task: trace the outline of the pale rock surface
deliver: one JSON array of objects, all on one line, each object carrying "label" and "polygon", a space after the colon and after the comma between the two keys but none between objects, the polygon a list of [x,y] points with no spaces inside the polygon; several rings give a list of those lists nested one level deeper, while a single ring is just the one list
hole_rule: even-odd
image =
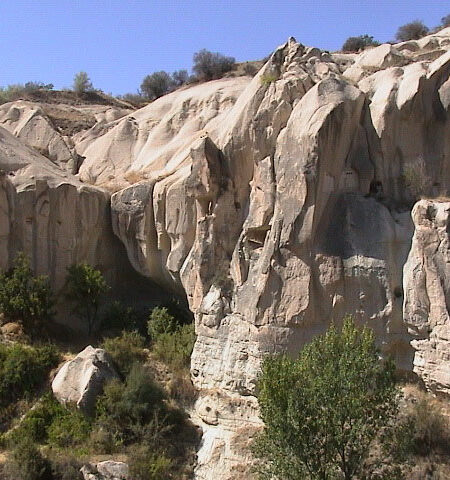
[{"label": "pale rock surface", "polygon": [[414,361],[414,370],[430,390],[442,394],[450,394],[450,316],[449,312],[450,300],[450,201],[422,200],[415,205],[412,213],[415,229],[411,250],[404,268],[404,320],[413,336],[412,344],[415,350]]},{"label": "pale rock surface", "polygon": [[127,463],[110,460],[106,461],[99,462],[96,464],[87,464],[83,466],[80,470],[83,476],[84,480],[129,480],[129,467]]},{"label": "pale rock surface", "polygon": [[73,359],[66,362],[59,370],[52,383],[52,390],[58,401],[64,404],[75,404],[80,410],[89,415],[94,412],[97,396],[102,392],[105,382],[119,377],[115,369],[109,356],[105,350],[88,346]]}]

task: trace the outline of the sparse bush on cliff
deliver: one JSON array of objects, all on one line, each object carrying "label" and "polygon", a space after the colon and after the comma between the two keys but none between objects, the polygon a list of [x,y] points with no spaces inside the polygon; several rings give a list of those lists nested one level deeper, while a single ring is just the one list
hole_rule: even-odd
[{"label": "sparse bush on cliff", "polygon": [[76,264],[69,267],[65,287],[65,296],[68,302],[72,304],[72,312],[86,322],[88,336],[91,336],[97,326],[99,308],[101,299],[109,289],[109,287],[100,271],[87,264]]},{"label": "sparse bush on cliff", "polygon": [[172,80],[175,87],[179,87],[185,84],[189,81],[189,75],[187,70],[181,69],[183,70],[179,70],[172,73]]},{"label": "sparse bush on cliff", "polygon": [[376,46],[381,45],[377,41],[373,39],[373,36],[365,35],[354,37],[349,37],[345,42],[342,47],[342,51],[347,52],[357,52],[369,46]]},{"label": "sparse bush on cliff", "polygon": [[269,356],[264,360],[258,384],[258,398],[265,427],[254,444],[254,453],[261,460],[255,467],[263,479],[308,478],[321,479],[332,478],[354,479],[362,472],[371,446],[381,431],[388,426],[398,411],[398,394],[394,379],[394,365],[390,362],[382,362],[375,346],[373,332],[366,328],[361,330],[356,328],[351,318],[347,318],[340,332],[334,325],[323,335],[317,337],[301,351],[296,361],[284,356]]},{"label": "sparse bush on cliff", "polygon": [[137,362],[144,362],[146,358],[144,347],[145,339],[138,332],[134,331],[131,332],[123,331],[119,337],[110,338],[105,340],[102,345],[102,346],[110,355],[122,375],[126,376],[129,372],[133,364]]},{"label": "sparse bush on cliff", "polygon": [[170,91],[174,86],[173,80],[169,73],[163,71],[159,71],[147,76],[143,79],[141,84],[140,89],[143,95],[147,98],[151,100],[156,99],[164,95]]},{"label": "sparse bush on cliff", "polygon": [[450,14],[447,15],[441,18],[441,25],[442,27],[446,27],[450,26]]},{"label": "sparse bush on cliff", "polygon": [[12,269],[0,275],[0,311],[10,320],[21,321],[26,329],[29,327],[34,328],[38,326],[38,322],[49,319],[52,315],[53,299],[49,282],[48,277],[44,276],[34,276],[28,257],[23,253],[19,253],[14,262]]},{"label": "sparse bush on cliff", "polygon": [[93,85],[87,73],[83,71],[81,71],[76,74],[75,74],[73,82],[73,91],[78,94],[80,95],[94,90]]},{"label": "sparse bush on cliff", "polygon": [[403,166],[403,173],[401,177],[407,189],[415,202],[422,197],[420,196],[429,195],[431,192],[433,182],[430,176],[424,159],[422,156],[418,156],[412,161]]},{"label": "sparse bush on cliff", "polygon": [[176,320],[168,311],[166,307],[157,307],[152,310],[148,323],[148,332],[153,343],[153,351],[159,359],[175,370],[179,370],[188,367],[190,358],[195,341],[195,332],[193,324],[179,324]]},{"label": "sparse bush on cliff", "polygon": [[193,70],[196,75],[199,79],[207,81],[210,80],[220,78],[227,72],[231,71],[235,65],[235,58],[231,57],[227,57],[219,53],[214,53],[204,49],[194,54],[193,59],[194,63]]},{"label": "sparse bush on cliff", "polygon": [[401,42],[412,40],[419,39],[426,35],[429,31],[428,27],[420,20],[416,20],[414,21],[399,27],[396,34],[396,39]]}]

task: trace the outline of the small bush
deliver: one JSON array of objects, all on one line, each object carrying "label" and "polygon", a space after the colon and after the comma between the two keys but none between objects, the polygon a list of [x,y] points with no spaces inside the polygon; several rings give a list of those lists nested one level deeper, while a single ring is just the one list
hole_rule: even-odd
[{"label": "small bush", "polygon": [[0,311],[10,320],[22,321],[25,327],[34,329],[38,326],[38,322],[50,319],[52,315],[53,299],[48,278],[45,276],[34,276],[28,257],[23,253],[19,253],[14,262],[12,269],[7,272],[0,275]]},{"label": "small bush", "polygon": [[406,459],[411,456],[418,456],[425,457],[438,454],[446,454],[450,448],[450,425],[448,420],[426,395],[422,395],[413,405],[409,407],[405,415],[400,420],[393,434],[390,451],[394,453],[395,457],[401,461]]},{"label": "small bush", "polygon": [[447,15],[443,17],[442,17],[441,21],[441,25],[442,27],[446,27],[450,26],[450,14]]},{"label": "small bush", "polygon": [[11,480],[51,480],[51,471],[49,462],[44,458],[35,444],[29,438],[24,438],[14,446],[8,457],[5,467],[6,473]]},{"label": "small bush", "polygon": [[101,428],[112,435],[116,444],[128,444],[142,439],[143,433],[143,427],[151,425],[155,415],[164,415],[165,407],[163,402],[164,394],[160,387],[153,380],[148,369],[139,364],[134,364],[124,383],[114,379],[106,385],[103,393],[99,398],[97,404],[97,428]]},{"label": "small bush", "polygon": [[244,73],[248,76],[255,76],[258,70],[257,69],[254,65],[248,62],[247,61],[243,68]]},{"label": "small bush", "polygon": [[83,71],[79,71],[74,77],[73,84],[73,91],[78,94],[80,95],[94,90],[93,85],[87,73]]},{"label": "small bush", "polygon": [[267,75],[263,75],[260,79],[260,83],[263,85],[269,85],[277,80],[277,76],[276,76],[272,74],[265,74]]},{"label": "small bush", "polygon": [[357,52],[369,46],[378,46],[379,42],[375,41],[372,36],[367,35],[363,35],[355,37],[349,37],[345,42],[342,47],[342,51],[347,52]]},{"label": "small bush", "polygon": [[419,39],[426,35],[429,30],[427,26],[420,20],[416,20],[414,21],[399,27],[396,34],[396,39],[401,42],[412,40]]},{"label": "small bush", "polygon": [[59,356],[55,348],[51,346],[38,347],[34,348],[18,344],[8,345],[0,344],[0,406],[4,407],[13,402],[21,398],[31,398],[36,392],[37,388],[43,384],[48,378],[49,371],[58,364]]},{"label": "small bush", "polygon": [[89,265],[84,263],[80,264],[75,264],[69,267],[65,286],[65,296],[68,302],[72,304],[72,312],[86,322],[88,337],[94,332],[97,326],[99,308],[101,300],[110,288],[107,284],[101,272]]},{"label": "small bush", "polygon": [[173,84],[175,87],[179,87],[189,82],[189,75],[187,70],[179,70],[172,73],[172,80]]},{"label": "small bush", "polygon": [[407,188],[414,200],[418,200],[421,196],[430,194],[433,182],[428,172],[424,158],[420,156],[413,161],[403,166],[403,174],[402,178]]},{"label": "small bush", "polygon": [[142,330],[145,323],[145,315],[140,314],[137,310],[118,301],[115,301],[110,304],[102,315],[101,325],[101,329],[107,333],[113,332],[117,332],[138,330]]},{"label": "small bush", "polygon": [[91,425],[88,419],[79,411],[74,408],[65,408],[63,413],[55,417],[47,429],[48,441],[49,445],[60,448],[65,448],[77,446],[82,446],[86,443],[91,431]]},{"label": "small bush", "polygon": [[227,57],[219,53],[214,53],[202,48],[202,50],[194,54],[193,59],[194,63],[193,70],[196,75],[199,79],[207,81],[210,80],[220,78],[227,72],[233,70],[235,63],[235,58],[231,57]]},{"label": "small bush", "polygon": [[129,465],[131,478],[134,480],[166,480],[171,477],[169,473],[172,466],[172,460],[162,453],[155,452],[150,448],[146,446],[137,446],[130,450],[130,458]]},{"label": "small bush", "polygon": [[135,106],[140,106],[146,103],[147,100],[139,93],[125,93],[127,94],[119,95],[117,97],[118,99],[130,103]]},{"label": "small bush", "polygon": [[178,327],[174,332],[161,333],[156,339],[153,346],[153,350],[158,359],[159,359],[175,370],[187,368],[189,367],[190,359],[195,341],[195,332],[193,323]]},{"label": "small bush", "polygon": [[155,342],[159,336],[166,333],[174,333],[177,329],[179,325],[175,318],[171,315],[166,307],[155,307],[152,311],[149,318],[147,331],[150,337]]},{"label": "small bush", "polygon": [[51,462],[52,480],[82,480],[83,476],[80,471],[81,466],[82,468],[82,463],[75,458],[71,456],[63,456],[59,455],[55,458],[51,458]]},{"label": "small bush", "polygon": [[143,95],[147,98],[152,100],[160,97],[164,95],[173,89],[174,85],[173,80],[169,73],[163,71],[159,71],[147,76],[142,81],[140,89]]},{"label": "small bush", "polygon": [[146,355],[143,349],[145,341],[143,337],[136,331],[131,332],[123,331],[121,336],[107,339],[103,342],[102,347],[109,353],[120,372],[125,376],[129,373],[133,364],[137,362],[144,362],[146,358]]}]

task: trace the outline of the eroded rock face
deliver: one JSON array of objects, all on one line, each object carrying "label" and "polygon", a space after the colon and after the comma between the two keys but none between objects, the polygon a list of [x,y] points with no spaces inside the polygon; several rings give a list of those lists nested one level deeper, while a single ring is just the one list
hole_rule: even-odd
[{"label": "eroded rock face", "polygon": [[49,160],[24,144],[4,129],[0,128],[0,266],[2,270],[10,267],[17,253],[23,251],[30,256],[34,269],[37,273],[50,275],[53,287],[58,289],[63,285],[67,271],[67,267],[74,263],[85,261],[102,269],[108,277],[112,277],[116,260],[120,247],[115,240],[110,227],[110,216],[109,195],[95,188],[84,185],[70,174],[61,170]]},{"label": "eroded rock face", "polygon": [[[450,28],[416,41],[378,47],[358,54],[333,54],[298,44],[293,38],[277,49],[255,78],[229,78],[178,90],[119,120],[100,123],[75,137],[77,153],[86,158],[80,170],[80,179],[115,192],[111,198],[112,229],[125,246],[134,270],[186,295],[195,317],[197,337],[191,364],[193,382],[201,393],[194,413],[204,432],[196,471],[197,479],[234,479],[248,477],[250,461],[248,446],[252,433],[261,427],[254,390],[261,361],[266,352],[288,351],[295,355],[313,336],[324,331],[333,319],[338,324],[347,313],[373,328],[382,353],[394,356],[400,369],[415,370],[434,391],[448,392],[446,272],[447,216],[443,203],[432,203],[437,213],[432,215],[423,201],[414,210],[415,233],[409,210],[417,195],[448,195],[450,150]],[[4,178],[4,199],[38,188],[39,182],[26,183],[38,170],[19,163],[14,169],[15,179]],[[78,200],[86,188],[90,196],[88,212],[101,192],[79,184],[66,180]],[[52,170],[45,178],[57,189],[61,182]],[[51,166],[39,159],[40,178]],[[411,173],[419,171],[419,189]],[[0,243],[6,253],[9,243]]]},{"label": "eroded rock face", "polygon": [[73,404],[87,415],[91,415],[95,410],[95,405],[97,397],[102,392],[105,382],[119,377],[115,369],[109,356],[105,350],[88,346],[73,359],[65,363],[59,370],[52,383],[52,390],[58,401],[64,404]]},{"label": "eroded rock face", "polygon": [[450,317],[449,313],[450,297],[450,202],[444,201],[422,200],[416,204],[413,210],[415,229],[411,250],[404,268],[404,319],[413,338],[412,344],[415,350],[414,361],[414,370],[429,389],[437,393],[450,395]]},{"label": "eroded rock face", "polygon": [[[292,39],[280,48],[221,116],[220,126],[183,146],[183,163],[177,155],[157,166],[168,175],[154,175],[113,195],[112,202],[114,230],[126,246],[131,262],[142,273],[185,291],[196,319],[197,340],[192,357],[192,380],[201,393],[196,412],[205,432],[196,471],[198,478],[240,478],[244,474],[241,426],[249,432],[259,427],[255,382],[264,353],[285,350],[295,353],[316,334],[324,331],[332,320],[339,323],[345,314],[352,314],[358,322],[370,325],[384,354],[394,356],[400,369],[410,370],[417,355],[411,345],[411,333],[403,320],[403,268],[410,249],[414,228],[408,211],[416,193],[408,181],[408,172],[419,163],[426,163],[426,194],[445,194],[450,186],[447,176],[449,157],[449,49],[445,32],[436,41],[441,54],[425,59],[420,56],[434,40],[425,38],[413,53],[402,46],[384,46],[347,58],[304,47]],[[351,63],[365,71],[357,79],[348,74]],[[153,158],[140,149],[141,163]],[[167,166],[179,165],[170,174]]]}]

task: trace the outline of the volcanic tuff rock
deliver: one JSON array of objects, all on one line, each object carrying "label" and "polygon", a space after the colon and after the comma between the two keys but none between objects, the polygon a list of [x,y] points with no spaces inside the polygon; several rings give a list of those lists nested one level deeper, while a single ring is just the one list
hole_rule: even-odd
[{"label": "volcanic tuff rock", "polygon": [[55,396],[61,403],[66,404],[71,403],[76,405],[79,409],[88,414],[92,414],[95,408],[95,403],[98,395],[102,392],[104,384],[108,381],[119,377],[112,363],[111,359],[105,350],[98,348],[94,348],[89,345],[73,359],[66,362],[59,370],[52,383],[52,390]]},{"label": "volcanic tuff rock", "polygon": [[[414,370],[434,391],[447,392],[450,386],[446,325],[448,320],[446,256],[447,235],[445,202],[433,202],[417,204],[411,221],[411,208],[419,195],[449,196],[450,128],[450,28],[416,41],[378,47],[358,54],[333,54],[301,45],[292,39],[277,49],[255,78],[229,78],[180,89],[121,119],[101,123],[72,137],[77,154],[85,158],[79,172],[80,180],[111,191],[111,222],[115,233],[125,245],[130,262],[138,272],[186,295],[195,317],[197,337],[191,364],[192,380],[200,392],[195,414],[204,431],[196,472],[198,479],[244,478],[249,462],[247,446],[252,432],[260,428],[255,391],[256,376],[265,353],[285,350],[295,353],[316,334],[325,330],[332,319],[338,323],[347,312],[373,328],[382,351],[393,356],[402,370]],[[77,200],[89,191],[89,203],[105,194],[66,175]],[[32,169],[20,174],[21,181],[3,178],[10,196],[34,174]],[[58,167],[27,149],[28,154],[45,170]],[[52,170],[53,184],[63,173]],[[3,222],[13,217],[6,209]],[[40,182],[31,181],[32,192]],[[86,246],[84,234],[77,241]]]}]

